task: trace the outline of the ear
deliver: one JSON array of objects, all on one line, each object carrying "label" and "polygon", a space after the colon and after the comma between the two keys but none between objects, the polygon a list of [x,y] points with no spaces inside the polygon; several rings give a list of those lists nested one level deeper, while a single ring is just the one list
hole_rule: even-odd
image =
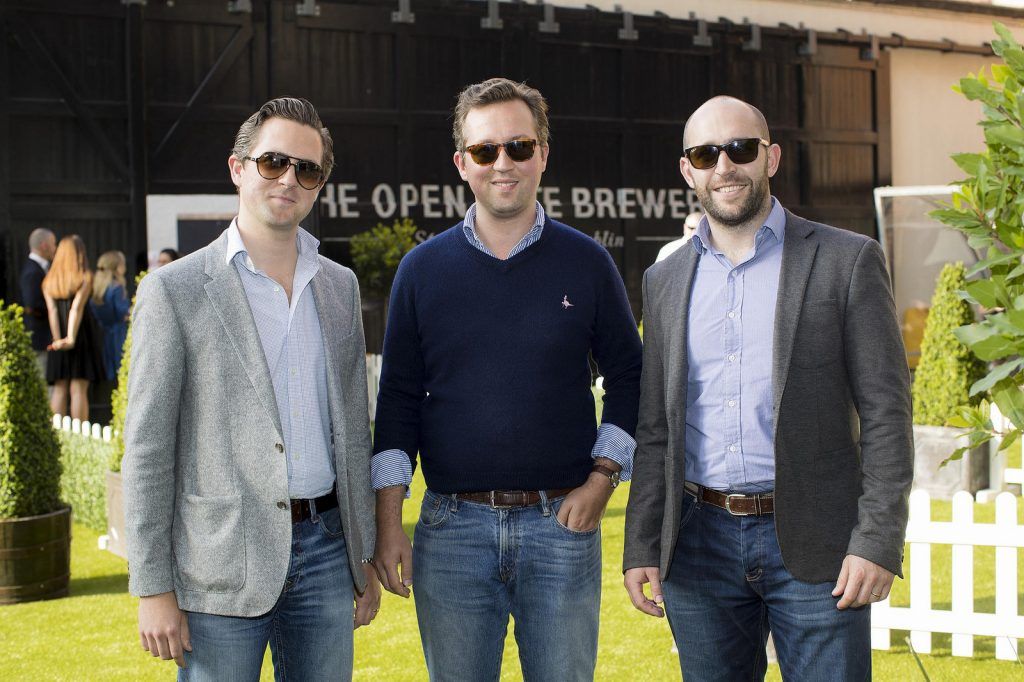
[{"label": "ear", "polygon": [[453,161],[458,170],[460,176],[464,181],[468,181],[468,175],[467,177],[465,154],[462,152],[456,151],[453,156]]},{"label": "ear", "polygon": [[679,165],[681,174],[684,178],[687,184],[691,189],[695,189],[695,181],[693,175],[693,170],[687,158],[684,156],[680,158]]},{"label": "ear", "polygon": [[767,171],[768,177],[773,177],[776,173],[779,167],[781,159],[781,147],[777,144],[771,144],[767,150]]},{"label": "ear", "polygon": [[243,169],[244,167],[244,161],[232,154],[228,159],[229,170],[233,184],[238,188],[240,188]]}]

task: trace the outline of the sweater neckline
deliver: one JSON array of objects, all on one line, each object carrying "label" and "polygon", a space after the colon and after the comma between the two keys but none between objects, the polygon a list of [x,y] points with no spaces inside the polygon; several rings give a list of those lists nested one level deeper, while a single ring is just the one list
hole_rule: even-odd
[{"label": "sweater neckline", "polygon": [[540,238],[528,247],[511,257],[503,260],[482,251],[472,244],[466,237],[463,230],[464,221],[459,223],[454,231],[456,239],[461,243],[462,247],[469,251],[470,255],[484,264],[501,272],[508,272],[516,266],[533,258],[543,244],[548,241],[553,230],[553,226],[550,219],[546,217]]}]

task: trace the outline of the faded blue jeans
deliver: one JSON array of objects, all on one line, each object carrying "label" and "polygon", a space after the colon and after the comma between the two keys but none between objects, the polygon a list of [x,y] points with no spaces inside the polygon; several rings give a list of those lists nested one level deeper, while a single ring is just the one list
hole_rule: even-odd
[{"label": "faded blue jeans", "polygon": [[339,510],[335,508],[293,525],[291,558],[283,590],[273,608],[262,616],[247,618],[188,612],[188,621],[193,652],[185,654],[186,668],[178,670],[178,682],[257,682],[268,643],[271,649],[276,681],[350,680],[352,676],[353,648],[354,591]]},{"label": "faded blue jeans", "polygon": [[836,607],[838,599],[830,595],[835,583],[805,583],[794,578],[783,565],[775,529],[775,516],[735,516],[715,506],[699,502],[689,493],[684,495],[680,531],[668,579],[663,584],[666,611],[679,652],[682,674],[687,682],[762,680],[767,666],[765,643],[771,631],[783,679],[799,682],[838,681],[851,682],[871,679],[870,607],[840,611]]},{"label": "faded blue jeans", "polygon": [[546,500],[533,506],[498,510],[487,504],[468,502],[426,491],[415,532],[413,554],[415,604],[428,671],[432,682],[483,682],[499,679],[509,615],[513,616],[523,676],[527,682],[593,680],[597,651],[601,582],[601,544],[599,528],[588,532],[571,531],[555,519],[563,499]]}]

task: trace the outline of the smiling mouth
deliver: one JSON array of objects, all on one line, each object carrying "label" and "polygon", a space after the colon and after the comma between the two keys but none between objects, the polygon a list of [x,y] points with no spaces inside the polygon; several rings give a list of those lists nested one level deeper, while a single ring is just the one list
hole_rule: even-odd
[{"label": "smiling mouth", "polygon": [[733,194],[738,192],[747,187],[745,184],[733,184],[731,185],[725,185],[718,187],[714,188],[714,192],[722,194]]}]

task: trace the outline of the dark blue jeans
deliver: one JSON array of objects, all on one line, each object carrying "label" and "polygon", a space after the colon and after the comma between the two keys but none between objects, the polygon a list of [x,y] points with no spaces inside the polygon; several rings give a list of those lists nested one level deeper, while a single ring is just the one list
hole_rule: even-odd
[{"label": "dark blue jeans", "polygon": [[796,682],[855,681],[871,679],[870,608],[837,610],[837,598],[830,596],[835,582],[813,584],[796,580],[783,565],[772,516],[734,516],[718,507],[698,502],[694,496],[685,493],[679,536],[668,578],[663,584],[666,611],[678,649],[683,678],[688,682],[751,680],[763,679],[767,665],[765,647],[769,631],[773,636],[783,679]]},{"label": "dark blue jeans", "polygon": [[351,680],[353,659],[354,592],[339,510],[335,508],[294,525],[290,563],[283,590],[273,608],[262,616],[247,618],[188,612],[188,618],[193,652],[185,654],[186,668],[179,670],[178,682],[257,682],[268,643],[271,647],[276,681]]},{"label": "dark blue jeans", "polygon": [[563,498],[528,507],[500,509],[426,491],[414,539],[414,600],[430,679],[434,682],[484,682],[499,679],[505,638],[510,613],[514,620],[523,678],[528,682],[593,681],[596,660],[601,584],[601,544],[599,528],[588,532],[571,531],[555,519]]}]

